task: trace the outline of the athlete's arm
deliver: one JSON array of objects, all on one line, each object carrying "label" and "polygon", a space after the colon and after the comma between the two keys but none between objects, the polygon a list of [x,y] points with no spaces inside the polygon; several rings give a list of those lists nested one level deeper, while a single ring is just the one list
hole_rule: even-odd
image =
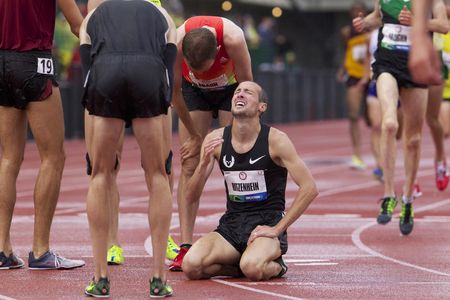
[{"label": "athlete's arm", "polygon": [[221,146],[220,146],[223,142],[223,128],[215,130],[206,136],[202,146],[200,157],[200,161],[193,175],[189,180],[186,191],[186,199],[187,203],[191,203],[199,201],[202,192],[207,180],[209,177],[213,169],[215,159],[219,159],[220,156]]},{"label": "athlete's arm", "polygon": [[411,34],[411,49],[409,57],[409,67],[414,81],[418,83],[429,84],[441,84],[442,80],[440,70],[441,70],[439,57],[434,49],[431,39],[428,34],[428,17],[430,10],[432,7],[433,0],[413,0],[413,4],[412,6],[414,18]]},{"label": "athlete's arm", "polygon": [[244,34],[241,28],[229,20],[222,18],[224,23],[224,44],[226,51],[233,62],[235,69],[236,78],[239,83],[245,81],[252,81],[253,79],[252,71],[251,66],[251,60]]},{"label": "athlete's arm", "polygon": [[182,146],[180,150],[181,159],[183,160],[197,155],[201,145],[202,138],[196,129],[193,121],[190,115],[182,95],[181,84],[182,86],[182,65],[183,61],[182,46],[182,40],[185,35],[184,24],[177,29],[177,55],[174,67],[174,86],[172,100],[172,104],[179,118],[191,136]]},{"label": "athlete's arm", "polygon": [[281,220],[274,227],[264,226],[258,226],[253,230],[248,242],[249,244],[256,238],[262,236],[272,238],[279,236],[283,232],[295,221],[300,217],[312,201],[318,194],[316,185],[311,173],[297,153],[293,144],[286,134],[272,127],[269,134],[269,150],[271,158],[280,166],[287,168],[288,172],[293,180],[299,187],[292,205]]},{"label": "athlete's arm", "polygon": [[381,14],[379,6],[379,0],[375,0],[374,6],[374,10],[364,18],[362,14],[353,20],[353,25],[356,31],[361,32],[369,32],[382,26],[382,21]]},{"label": "athlete's arm", "polygon": [[432,9],[432,18],[433,19],[429,20],[428,27],[428,29],[433,32],[437,32],[442,34],[446,34],[449,30],[450,28],[447,16],[446,8],[445,4],[443,0],[433,0]]},{"label": "athlete's arm", "polygon": [[78,37],[81,24],[83,20],[83,17],[77,5],[74,0],[58,0],[58,5],[69,24],[72,32],[74,34]]}]

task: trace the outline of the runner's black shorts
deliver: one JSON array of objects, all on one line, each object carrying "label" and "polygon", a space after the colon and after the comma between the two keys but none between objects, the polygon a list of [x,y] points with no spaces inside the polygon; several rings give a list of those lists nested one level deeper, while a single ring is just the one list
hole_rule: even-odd
[{"label": "runner's black shorts", "polygon": [[396,80],[399,88],[427,88],[427,85],[419,84],[414,82],[408,67],[408,60],[407,56],[403,55],[397,55],[393,54],[391,50],[377,50],[376,55],[376,61],[372,65],[375,80],[383,73],[388,73],[392,75]]},{"label": "runner's black shorts", "polygon": [[[241,255],[247,248],[247,242],[253,229],[260,225],[275,226],[282,218],[285,213],[281,211],[263,210],[265,211],[249,212],[241,212],[225,213],[221,218],[218,226],[215,231],[225,238]],[[280,242],[281,255],[286,253],[288,249],[287,233],[285,230],[278,238]]]},{"label": "runner's black shorts", "polygon": [[219,110],[227,111],[231,111],[231,101],[235,90],[238,85],[237,83],[228,86],[221,90],[214,90],[212,91],[201,89],[189,82],[183,78],[182,81],[182,93],[186,104],[189,111],[213,111],[213,117],[217,118]]},{"label": "runner's black shorts", "polygon": [[123,120],[127,123],[136,118],[146,118],[155,117],[163,114],[167,114],[170,101],[169,97],[170,93],[166,67],[160,58],[142,54],[101,54],[94,59],[85,87],[84,101],[90,114],[108,118],[118,118]]},{"label": "runner's black shorts", "polygon": [[25,109],[29,102],[42,101],[48,98],[52,93],[52,86],[57,86],[54,74],[54,61],[49,51],[33,51],[21,52],[0,50],[0,106],[14,107],[18,109]]}]

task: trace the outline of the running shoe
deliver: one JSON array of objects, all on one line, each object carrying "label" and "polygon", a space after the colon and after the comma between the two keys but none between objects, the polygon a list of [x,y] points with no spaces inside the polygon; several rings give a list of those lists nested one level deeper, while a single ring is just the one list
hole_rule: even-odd
[{"label": "running shoe", "polygon": [[436,178],[436,185],[438,189],[438,190],[442,191],[446,189],[448,185],[450,177],[450,176],[445,160],[444,162],[440,162],[435,164]]},{"label": "running shoe", "polygon": [[400,220],[399,224],[400,230],[403,235],[407,235],[411,233],[413,229],[414,212],[413,208],[412,203],[408,203],[406,204],[402,202],[402,205],[400,215]]},{"label": "running shoe", "polygon": [[182,264],[184,257],[188,251],[191,246],[190,244],[182,244],[180,247],[179,253],[178,254],[173,261],[169,268],[170,271],[182,271]]},{"label": "running shoe", "polygon": [[383,170],[379,167],[375,168],[372,172],[372,173],[375,179],[381,182],[382,184],[384,181],[383,174]]},{"label": "running shoe", "polygon": [[380,224],[386,224],[390,222],[392,217],[393,212],[397,204],[397,201],[395,197],[386,197],[382,199],[382,203],[381,205],[380,212],[377,218],[377,222]]},{"label": "running shoe", "polygon": [[114,245],[108,250],[107,255],[107,259],[108,265],[120,265],[124,263],[123,249],[119,246],[118,245]]},{"label": "running shoe", "polygon": [[7,257],[3,251],[1,252],[0,253],[0,270],[13,269],[22,268],[24,265],[24,261],[13,253],[12,253],[8,256]]},{"label": "running shoe", "polygon": [[95,282],[95,278],[93,278],[89,284],[85,289],[85,294],[96,298],[109,298],[110,296],[110,283],[108,278],[100,278],[98,282]]},{"label": "running shoe", "polygon": [[415,198],[421,197],[423,194],[421,190],[420,186],[418,182],[415,182],[413,186],[413,189],[412,196]]},{"label": "running shoe", "polygon": [[357,170],[364,170],[368,167],[366,165],[358,156],[354,155],[353,154],[350,166],[350,168]]},{"label": "running shoe", "polygon": [[150,297],[153,298],[162,298],[170,296],[173,294],[173,290],[171,286],[166,283],[168,282],[162,282],[161,278],[156,278],[154,276],[150,282]]},{"label": "running shoe", "polygon": [[288,270],[288,267],[284,261],[281,255],[280,257],[275,260],[275,262],[279,264],[281,266],[281,270],[279,274],[275,277],[277,278],[281,278]]},{"label": "running shoe", "polygon": [[166,258],[170,260],[174,260],[178,254],[180,249],[180,247],[175,243],[170,235],[168,237],[166,253]]},{"label": "running shoe", "polygon": [[81,267],[85,265],[85,262],[81,260],[75,260],[67,259],[57,254],[54,251],[50,250],[38,258],[35,258],[33,252],[29,252],[29,258],[28,263],[29,269],[34,270],[44,270],[65,269],[71,269]]}]

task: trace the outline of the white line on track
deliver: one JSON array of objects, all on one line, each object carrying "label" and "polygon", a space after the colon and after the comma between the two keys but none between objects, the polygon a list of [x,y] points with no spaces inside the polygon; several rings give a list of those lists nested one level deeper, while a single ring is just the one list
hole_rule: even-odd
[{"label": "white line on track", "polygon": [[17,300],[14,298],[9,297],[2,295],[0,295],[0,300]]},{"label": "white line on track", "polygon": [[329,266],[338,265],[338,263],[334,263],[330,262],[329,263],[323,262],[325,263],[296,263],[293,265],[298,266]]},{"label": "white line on track", "polygon": [[241,284],[234,283],[219,279],[210,279],[213,281],[222,284],[240,289],[246,290],[257,293],[262,294],[269,295],[274,297],[277,299],[285,299],[302,300],[303,298],[296,297],[280,294],[267,291],[253,288],[245,286]]},{"label": "white line on track", "polygon": [[[450,277],[450,273],[447,273],[436,270],[423,267],[390,257],[382,254],[374,250],[363,243],[360,238],[362,232],[371,227],[378,225],[376,222],[371,222],[361,226],[352,232],[352,242],[361,250],[370,254],[370,255],[408,267],[414,268],[414,269],[439,275]],[[450,198],[435,203],[417,208],[414,212],[421,212],[433,209],[450,204]]]}]

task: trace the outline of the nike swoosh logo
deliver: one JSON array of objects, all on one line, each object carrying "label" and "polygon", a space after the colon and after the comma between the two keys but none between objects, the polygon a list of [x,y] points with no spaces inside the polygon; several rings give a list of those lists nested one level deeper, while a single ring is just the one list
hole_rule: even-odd
[{"label": "nike swoosh logo", "polygon": [[263,156],[257,158],[253,160],[252,158],[249,159],[249,163],[252,164],[256,163],[258,161],[266,156],[267,155],[263,155]]}]

